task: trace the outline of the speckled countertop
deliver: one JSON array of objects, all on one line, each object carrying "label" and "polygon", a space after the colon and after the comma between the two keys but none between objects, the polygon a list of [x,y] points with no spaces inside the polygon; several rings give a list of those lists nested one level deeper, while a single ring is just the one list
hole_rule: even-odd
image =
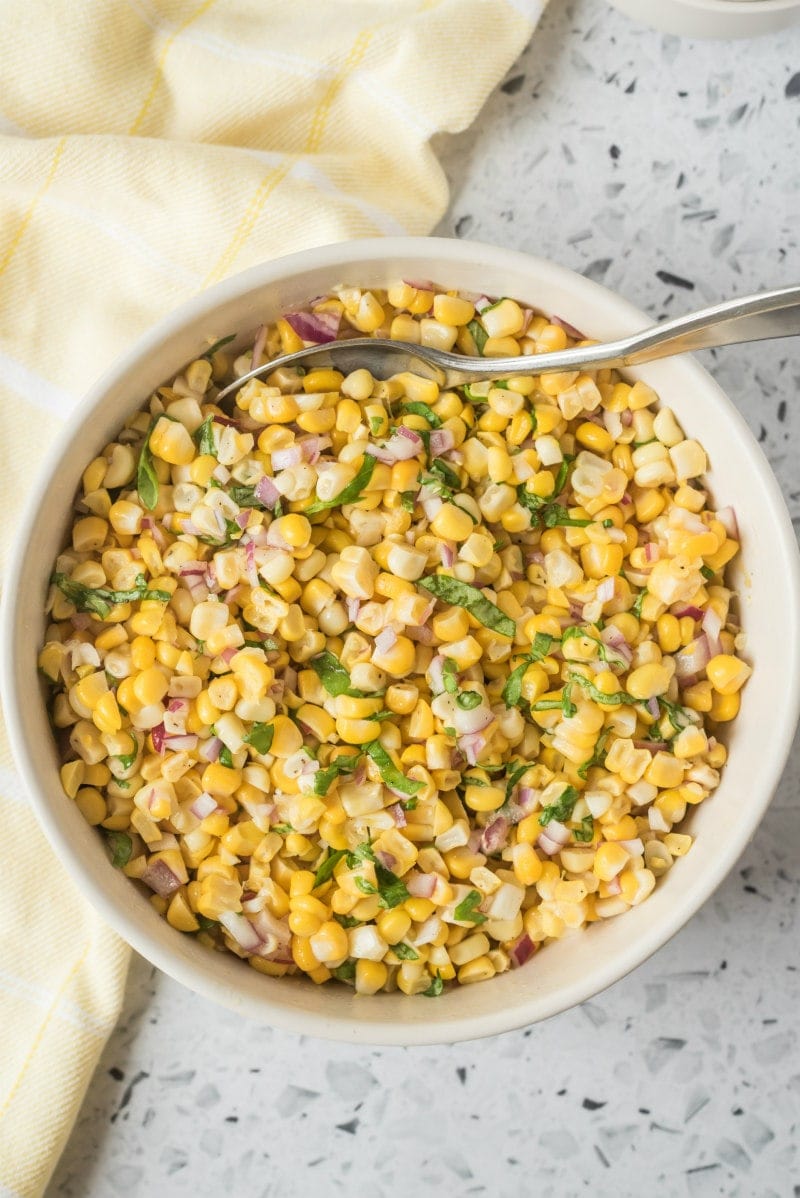
[{"label": "speckled countertop", "polygon": [[[800,959],[796,910],[800,883],[800,748],[761,827],[735,871],[691,924],[636,973],[587,1004],[527,1031],[451,1048],[357,1050],[257,1028],[189,993],[137,957],[132,967],[127,1001],[48,1192],[49,1198],[242,1193],[261,1198],[400,1193],[571,1198],[580,1194],[783,1198],[799,1194],[800,1057],[799,1053]],[[598,0],[553,1],[533,41],[471,131],[438,146],[452,184],[452,206],[439,232],[509,245],[554,259],[604,282],[656,317],[766,287],[798,282],[800,213],[800,29],[747,44],[678,41],[636,26]],[[780,478],[796,525],[800,522],[800,352],[796,341],[728,349],[705,361],[744,412]]]}]

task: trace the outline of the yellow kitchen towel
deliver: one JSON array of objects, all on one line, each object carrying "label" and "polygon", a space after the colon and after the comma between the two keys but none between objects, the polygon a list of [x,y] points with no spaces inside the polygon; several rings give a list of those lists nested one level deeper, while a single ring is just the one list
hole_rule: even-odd
[{"label": "yellow kitchen towel", "polygon": [[[154,320],[201,288],[254,263],[305,247],[350,237],[428,232],[445,210],[448,187],[429,141],[434,134],[464,130],[525,45],[545,0],[130,0],[5,0],[0,31],[0,397],[2,408],[0,504],[9,531],[45,447],[91,380]],[[0,757],[0,1195],[40,1195],[62,1148],[122,999],[129,951],[85,904],[35,826],[4,741]]]}]

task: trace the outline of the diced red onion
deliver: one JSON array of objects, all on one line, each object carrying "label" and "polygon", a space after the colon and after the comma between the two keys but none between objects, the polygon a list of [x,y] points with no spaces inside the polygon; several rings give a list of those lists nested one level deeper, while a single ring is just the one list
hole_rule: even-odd
[{"label": "diced red onion", "polygon": [[198,819],[202,820],[217,810],[217,801],[209,793],[204,791],[192,802],[189,809]]},{"label": "diced red onion", "polygon": [[384,654],[390,651],[397,642],[397,635],[392,627],[386,627],[375,637],[375,648],[380,654]]},{"label": "diced red onion", "polygon": [[397,864],[397,858],[391,853],[381,850],[376,850],[375,853],[376,860],[388,870],[393,871]]},{"label": "diced red onion", "polygon": [[510,956],[512,967],[520,967],[526,963],[537,951],[537,946],[530,938],[527,933],[523,934],[510,950]]},{"label": "diced red onion", "polygon": [[497,816],[483,831],[481,842],[481,851],[488,855],[494,854],[504,846],[507,840],[509,828],[509,821],[503,816]]},{"label": "diced red onion", "polygon": [[634,747],[639,750],[645,749],[653,753],[661,751],[667,751],[668,747],[668,743],[663,741],[643,740],[635,740]]},{"label": "diced red onion", "polygon": [[660,706],[657,697],[653,696],[648,699],[647,700],[645,705],[648,712],[655,720],[660,716]]},{"label": "diced red onion", "polygon": [[420,502],[426,517],[430,522],[435,517],[443,505],[443,501],[440,496],[434,495],[427,493],[423,490]]},{"label": "diced red onion", "polygon": [[424,625],[418,626],[407,626],[405,630],[405,634],[410,639],[419,643],[427,645],[431,644],[434,639],[432,629]]},{"label": "diced red onion", "polygon": [[474,302],[474,306],[477,313],[479,314],[488,307],[492,306],[495,300],[485,295],[480,295]]},{"label": "diced red onion", "polygon": [[246,528],[249,521],[252,509],[242,509],[235,517],[235,523],[243,530]]},{"label": "diced red onion", "polygon": [[358,616],[361,604],[361,600],[357,598],[347,597],[345,602],[347,614],[350,622],[355,622]]},{"label": "diced red onion", "polygon": [[208,563],[197,561],[191,561],[183,564],[179,571],[180,577],[186,577],[196,575],[202,576],[205,579],[208,567]]},{"label": "diced red onion", "polygon": [[621,418],[623,426],[628,427],[632,424],[633,418],[633,412],[629,409],[624,409],[621,413]]},{"label": "diced red onion", "polygon": [[524,813],[529,813],[535,807],[538,800],[537,793],[533,788],[525,786],[520,786],[517,791],[516,803]]},{"label": "diced red onion", "polygon": [[709,607],[704,613],[702,620],[702,628],[707,638],[709,651],[711,656],[715,656],[722,652],[719,636],[722,629],[722,622],[718,614],[713,608]]},{"label": "diced red onion", "polygon": [[691,676],[695,676],[705,669],[712,655],[708,639],[704,632],[695,641],[675,655],[675,672],[678,679],[685,682]]},{"label": "diced red onion", "polygon": [[443,655],[437,654],[431,660],[428,666],[428,678],[431,689],[435,694],[441,693],[444,689],[443,675],[444,659]]},{"label": "diced red onion", "polygon": [[518,335],[523,336],[526,334],[534,314],[532,309],[528,308],[523,308],[523,325]]},{"label": "diced red onion", "polygon": [[149,888],[162,897],[169,897],[182,885],[180,880],[163,859],[149,863],[140,876],[140,880],[146,884]]},{"label": "diced red onion", "polygon": [[158,754],[163,756],[166,750],[166,743],[167,736],[163,721],[151,729],[151,735],[153,742],[154,749]]},{"label": "diced red onion", "polygon": [[437,914],[433,914],[421,924],[419,929],[414,938],[414,945],[419,946],[430,943],[435,939],[439,932],[441,927],[441,918]]},{"label": "diced red onion", "polygon": [[323,450],[327,448],[331,447],[332,443],[329,437],[315,436],[310,436],[303,439],[298,443],[304,460],[311,464],[317,463]]},{"label": "diced red onion", "polygon": [[302,452],[301,448],[297,443],[284,448],[274,450],[271,454],[271,461],[273,470],[280,471],[293,467],[302,461]]},{"label": "diced red onion", "polygon": [[262,364],[264,350],[266,342],[267,328],[265,324],[258,326],[251,356],[251,369],[255,369]]},{"label": "diced red onion", "polygon": [[412,287],[416,290],[431,291],[435,290],[436,285],[430,280],[416,280],[403,279],[402,281],[408,286]]},{"label": "diced red onion", "polygon": [[727,535],[732,539],[738,541],[740,537],[738,522],[734,508],[730,506],[722,507],[715,515],[725,529]]},{"label": "diced red onion", "polygon": [[264,942],[249,919],[238,913],[224,910],[219,917],[219,921],[228,933],[244,951],[252,953],[257,951]]},{"label": "diced red onion", "polygon": [[405,880],[406,888],[413,897],[430,898],[435,890],[438,876],[434,873],[420,873],[411,873]]},{"label": "diced red onion", "polygon": [[554,315],[550,317],[550,323],[562,328],[566,332],[568,336],[578,340],[585,340],[585,335],[568,322],[558,316]]},{"label": "diced red onion", "polygon": [[166,737],[164,743],[169,750],[177,752],[182,751],[191,751],[197,747],[198,739],[197,734],[180,734],[178,735],[171,735]]},{"label": "diced red onion", "polygon": [[453,449],[455,445],[455,438],[451,429],[445,428],[433,430],[430,435],[430,449],[432,457],[438,457]]},{"label": "diced red onion", "polygon": [[467,761],[470,765],[476,765],[480,755],[487,743],[487,739],[483,732],[477,731],[478,732],[464,734],[458,738],[458,745],[466,757]]},{"label": "diced red onion", "polygon": [[545,827],[544,834],[553,841],[561,845],[565,845],[569,843],[571,836],[570,830],[562,822],[552,819]]},{"label": "diced red onion", "polygon": [[608,896],[621,894],[621,882],[618,875],[612,879],[605,883]]},{"label": "diced red onion", "polygon": [[539,836],[536,842],[536,847],[548,857],[553,856],[559,852],[563,846],[557,841],[550,838],[546,832],[542,832]]},{"label": "diced red onion", "polygon": [[451,543],[447,541],[441,541],[439,545],[440,554],[442,565],[447,568],[451,568],[455,565],[456,557],[456,553],[455,546]]},{"label": "diced red onion", "polygon": [[315,344],[320,344],[335,341],[339,331],[340,317],[337,312],[325,312],[316,313],[298,312],[285,314],[284,318],[296,334],[305,341]]},{"label": "diced red onion", "polygon": [[660,558],[661,552],[659,545],[653,542],[647,542],[644,547],[645,560],[649,563],[657,562]]},{"label": "diced red onion", "polygon": [[245,545],[246,575],[249,585],[254,588],[259,587],[259,581],[255,558],[255,544],[251,541]]},{"label": "diced red onion", "polygon": [[483,833],[481,829],[474,829],[469,835],[467,846],[471,852],[475,853],[479,851]]},{"label": "diced red onion", "polygon": [[254,494],[265,507],[271,508],[275,506],[280,498],[280,493],[271,477],[264,475],[256,484],[254,490]]},{"label": "diced red onion", "polygon": [[595,599],[600,602],[604,603],[613,599],[615,591],[615,581],[614,577],[609,577],[602,580],[597,587],[595,594]]},{"label": "diced red onion", "polygon": [[407,826],[407,822],[405,810],[400,802],[390,805],[387,809],[388,813],[392,816],[397,827],[403,827]]},{"label": "diced red onion", "polygon": [[226,592],[223,597],[224,602],[228,605],[235,603],[240,597],[244,590],[243,584],[236,584],[235,586]]},{"label": "diced red onion", "polygon": [[222,740],[217,737],[212,737],[200,743],[199,750],[199,756],[207,762],[214,762],[218,760],[221,751],[224,746]]}]

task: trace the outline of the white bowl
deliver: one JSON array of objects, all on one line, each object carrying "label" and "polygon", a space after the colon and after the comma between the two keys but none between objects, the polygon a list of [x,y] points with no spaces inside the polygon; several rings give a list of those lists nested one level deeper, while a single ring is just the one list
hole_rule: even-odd
[{"label": "white bowl", "polygon": [[670,34],[715,39],[744,38],[775,32],[800,21],[800,0],[609,0],[613,5],[630,17]]},{"label": "white bowl", "polygon": [[190,988],[254,1019],[294,1031],[347,1041],[390,1044],[450,1042],[498,1033],[540,1020],[592,996],[638,966],[681,927],[721,883],[752,836],[779,780],[800,707],[800,572],[793,533],[778,485],[745,422],[708,374],[689,358],[672,359],[630,373],[649,382],[711,454],[711,490],[719,504],[735,503],[743,540],[744,567],[740,571],[742,618],[755,671],[743,693],[742,710],[730,734],[730,758],[717,793],[693,812],[692,831],[698,838],[689,855],[676,863],[643,906],[547,946],[526,966],[483,985],[456,988],[435,1000],[398,994],[358,999],[349,988],[262,976],[230,955],[211,953],[161,919],[138,888],[110,865],[101,839],[61,791],[57,757],[35,668],[44,625],[42,611],[52,564],[62,544],[82,470],[159,383],[172,376],[211,339],[235,330],[241,333],[342,281],[379,287],[398,277],[431,279],[449,287],[515,296],[547,313],[557,314],[596,338],[613,338],[647,325],[644,315],[599,285],[551,263],[503,249],[458,240],[386,238],[322,247],[253,268],[196,297],[155,326],[91,391],[69,421],[33,493],[14,551],[3,618],[3,698],[11,742],[34,809],[53,847],[87,900],[142,955]]}]

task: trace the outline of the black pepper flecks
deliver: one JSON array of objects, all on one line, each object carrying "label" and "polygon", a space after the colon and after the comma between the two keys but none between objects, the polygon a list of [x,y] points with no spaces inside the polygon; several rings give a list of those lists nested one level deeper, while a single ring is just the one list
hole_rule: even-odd
[{"label": "black pepper flecks", "polygon": [[665,270],[659,270],[655,272],[657,278],[667,285],[680,287],[687,290],[694,290],[695,284],[691,281]]},{"label": "black pepper flecks", "polygon": [[463,237],[468,234],[474,222],[473,216],[469,214],[465,214],[456,221],[455,226],[455,232],[457,237]]},{"label": "black pepper flecks", "polygon": [[124,1091],[118,1109],[110,1116],[110,1123],[115,1123],[119,1115],[129,1104],[135,1087],[141,1082],[151,1075],[145,1071],[139,1071],[133,1078]]},{"label": "black pepper flecks", "polygon": [[501,85],[500,90],[507,95],[513,95],[520,91],[524,83],[526,76],[522,73],[509,79]]},{"label": "black pepper flecks", "polygon": [[594,1111],[602,1108],[608,1103],[605,1101],[599,1101],[587,1097],[583,1099],[582,1104],[583,1109],[590,1111]]},{"label": "black pepper flecks", "polygon": [[789,80],[786,85],[784,94],[788,98],[794,98],[800,96],[800,72],[796,72]]}]

